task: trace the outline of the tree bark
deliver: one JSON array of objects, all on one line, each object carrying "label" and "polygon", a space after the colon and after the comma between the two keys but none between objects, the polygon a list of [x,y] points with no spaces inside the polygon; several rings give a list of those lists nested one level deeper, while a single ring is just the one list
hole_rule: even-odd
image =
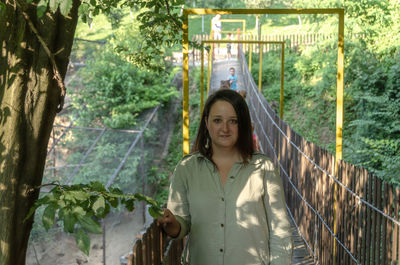
[{"label": "tree bark", "polygon": [[1,44],[0,69],[0,235],[0,265],[25,265],[25,258],[29,236],[33,222],[33,217],[23,223],[23,221],[40,193],[33,188],[41,184],[47,151],[47,146],[60,98],[61,91],[54,77],[53,66],[41,43],[33,32],[23,14],[27,14],[50,50],[54,54],[58,70],[64,80],[78,17],[79,0],[73,0],[73,7],[68,16],[64,17],[58,12],[54,13],[46,12],[41,18],[37,18],[36,11],[37,0],[27,5],[25,0],[20,0],[20,5],[14,0],[5,0],[6,8],[5,14],[0,17],[0,40]]}]

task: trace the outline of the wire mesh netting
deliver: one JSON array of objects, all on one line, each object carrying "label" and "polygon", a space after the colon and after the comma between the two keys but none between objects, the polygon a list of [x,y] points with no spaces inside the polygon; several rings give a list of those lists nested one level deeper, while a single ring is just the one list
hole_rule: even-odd
[{"label": "wire mesh netting", "polygon": [[161,146],[159,141],[162,135],[158,133],[160,126],[159,120],[162,114],[158,107],[147,114],[139,129],[127,130],[116,130],[104,128],[93,128],[74,126],[73,119],[64,118],[58,119],[63,121],[62,124],[55,124],[53,130],[49,144],[46,164],[44,172],[43,183],[50,183],[55,182],[68,185],[81,183],[84,184],[94,181],[98,181],[108,186],[113,185],[129,193],[136,192],[139,188],[142,192],[143,180],[148,162],[156,158],[158,150]]}]

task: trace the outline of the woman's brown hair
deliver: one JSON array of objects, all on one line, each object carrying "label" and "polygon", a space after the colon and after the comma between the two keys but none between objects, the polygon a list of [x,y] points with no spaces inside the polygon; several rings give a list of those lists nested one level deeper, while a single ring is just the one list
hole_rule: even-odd
[{"label": "woman's brown hair", "polygon": [[204,107],[198,131],[194,144],[192,148],[192,153],[197,151],[212,161],[212,154],[213,156],[211,140],[206,125],[206,121],[209,115],[211,107],[218,101],[226,101],[232,105],[236,113],[238,121],[238,138],[236,144],[236,146],[240,153],[244,162],[247,163],[251,158],[254,151],[251,124],[251,120],[247,104],[240,94],[232,90],[218,90],[210,95],[207,100]]}]

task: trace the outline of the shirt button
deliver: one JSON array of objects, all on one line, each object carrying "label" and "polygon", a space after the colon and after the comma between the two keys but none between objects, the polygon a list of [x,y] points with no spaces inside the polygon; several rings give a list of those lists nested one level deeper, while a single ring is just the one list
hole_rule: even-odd
[{"label": "shirt button", "polygon": [[224,224],[221,224],[221,227],[224,227]]},{"label": "shirt button", "polygon": [[221,247],[220,252],[223,252],[223,249]]},{"label": "shirt button", "polygon": [[221,200],[224,201],[224,197],[222,197]]},{"label": "shirt button", "polygon": [[234,179],[234,176],[229,177],[232,179]]}]

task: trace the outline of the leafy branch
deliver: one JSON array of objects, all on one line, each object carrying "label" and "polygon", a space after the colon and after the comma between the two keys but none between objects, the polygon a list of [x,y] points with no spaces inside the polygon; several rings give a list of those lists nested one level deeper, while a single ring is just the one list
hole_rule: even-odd
[{"label": "leafy branch", "polygon": [[43,225],[47,231],[54,225],[56,218],[61,221],[65,232],[74,234],[77,246],[86,254],[89,255],[90,245],[90,239],[87,233],[98,234],[102,234],[102,229],[99,220],[103,219],[109,214],[111,207],[116,208],[120,205],[124,205],[128,211],[134,211],[136,201],[143,201],[150,205],[149,210],[150,215],[155,218],[163,214],[161,204],[150,198],[139,193],[131,194],[124,194],[120,189],[112,187],[107,190],[103,184],[99,182],[91,182],[88,184],[66,185],[62,185],[55,183],[41,185],[37,189],[46,186],[54,186],[49,193],[37,200],[24,221],[25,221],[33,215],[37,208],[41,207],[45,207],[42,217]]}]

